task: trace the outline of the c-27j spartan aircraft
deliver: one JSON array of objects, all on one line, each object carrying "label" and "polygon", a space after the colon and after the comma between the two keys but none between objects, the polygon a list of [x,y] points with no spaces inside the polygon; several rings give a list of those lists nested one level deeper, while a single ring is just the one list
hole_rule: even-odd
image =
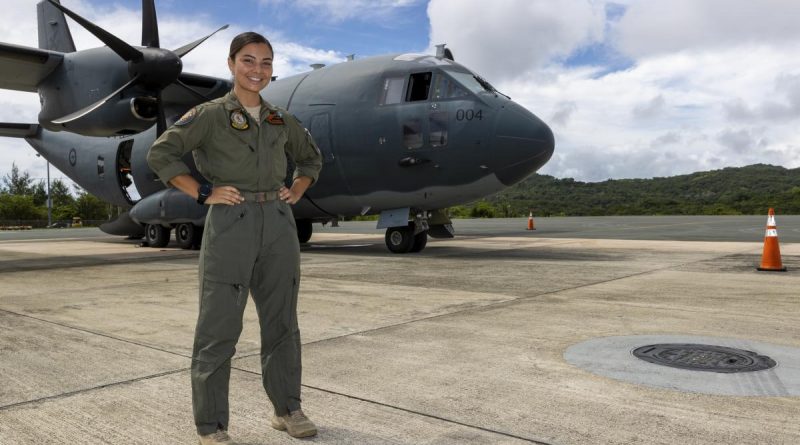
[{"label": "c-27j spartan aircraft", "polygon": [[[274,81],[262,93],[269,103],[289,110],[308,128],[325,159],[319,180],[293,208],[300,242],[310,240],[313,222],[334,223],[347,216],[379,214],[377,229],[386,229],[386,245],[394,253],[420,252],[430,237],[453,237],[454,231],[445,208],[478,199],[513,185],[546,164],[554,150],[553,133],[542,120],[495,89],[490,83],[455,61],[451,52],[440,44],[436,55],[406,54],[360,58]],[[174,188],[165,188],[147,165],[145,156],[154,139],[191,107],[226,94],[232,87],[230,80],[183,72],[181,58],[213,34],[174,50],[160,48],[154,0],[143,0],[142,46],[132,46],[52,0],[38,3],[39,48],[0,43],[0,88],[38,93],[42,102],[37,124],[2,123],[0,136],[24,138],[34,149],[80,186],[105,201],[128,209],[121,217],[100,227],[109,234],[144,238],[151,247],[162,247],[168,243],[173,227],[178,245],[185,248],[198,247],[207,208]],[[103,41],[104,47],[76,51],[65,14]],[[199,181],[203,182],[189,154],[185,159]]]}]

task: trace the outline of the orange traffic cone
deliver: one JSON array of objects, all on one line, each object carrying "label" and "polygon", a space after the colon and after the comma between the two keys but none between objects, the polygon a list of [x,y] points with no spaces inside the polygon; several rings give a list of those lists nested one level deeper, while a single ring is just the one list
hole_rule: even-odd
[{"label": "orange traffic cone", "polygon": [[762,271],[785,271],[787,270],[782,264],[776,225],[775,218],[774,209],[770,207],[769,211],[763,250],[761,265],[757,270]]},{"label": "orange traffic cone", "polygon": [[537,230],[535,229],[534,220],[532,214],[530,211],[527,226],[527,230]]}]

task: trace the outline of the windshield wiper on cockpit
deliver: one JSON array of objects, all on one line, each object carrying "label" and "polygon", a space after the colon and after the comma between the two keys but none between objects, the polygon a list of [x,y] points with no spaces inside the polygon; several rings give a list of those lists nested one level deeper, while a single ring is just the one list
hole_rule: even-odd
[{"label": "windshield wiper on cockpit", "polygon": [[487,81],[481,77],[477,75],[473,75],[473,76],[478,83],[486,90],[493,93],[502,95],[508,99],[511,100],[510,96],[500,92]]}]

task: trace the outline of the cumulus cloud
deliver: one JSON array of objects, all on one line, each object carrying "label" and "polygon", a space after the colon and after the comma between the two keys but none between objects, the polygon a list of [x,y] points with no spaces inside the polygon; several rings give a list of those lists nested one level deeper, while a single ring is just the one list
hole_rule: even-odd
[{"label": "cumulus cloud", "polygon": [[743,44],[794,44],[800,36],[796,18],[800,16],[800,2],[780,0],[741,1],[719,0],[649,0],[630,3],[621,19],[613,26],[616,42],[622,51],[635,57],[700,48],[723,48]]},{"label": "cumulus cloud", "polygon": [[372,20],[386,20],[401,11],[422,1],[423,0],[296,0],[290,3],[280,0],[260,0],[261,4],[269,6],[290,7],[300,9],[318,19],[330,22],[337,23],[353,19],[365,21]]},{"label": "cumulus cloud", "polygon": [[481,0],[431,0],[428,6],[428,14],[431,24],[430,45],[445,43],[453,50],[456,60],[475,70],[492,82],[497,82],[520,76],[545,64],[556,58],[568,56],[577,48],[600,39],[604,30],[605,12],[602,3],[582,0],[562,0],[556,8],[550,0],[510,0],[488,4]]},{"label": "cumulus cloud", "polygon": [[644,119],[648,119],[656,117],[662,114],[666,107],[666,103],[662,94],[660,94],[650,100],[635,106],[632,111],[635,118]]},{"label": "cumulus cloud", "polygon": [[566,126],[570,118],[577,110],[577,106],[575,102],[569,101],[565,101],[557,104],[555,110],[552,115],[549,121],[554,124],[560,126]]}]

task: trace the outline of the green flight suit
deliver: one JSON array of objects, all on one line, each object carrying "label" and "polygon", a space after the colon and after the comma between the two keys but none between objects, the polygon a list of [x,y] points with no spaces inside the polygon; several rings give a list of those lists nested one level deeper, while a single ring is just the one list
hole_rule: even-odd
[{"label": "green flight suit", "polygon": [[198,171],[215,186],[230,185],[245,193],[270,192],[271,199],[261,204],[252,200],[236,205],[212,205],[207,213],[200,257],[200,307],[194,342],[191,373],[194,417],[198,433],[204,435],[227,428],[229,420],[228,392],[231,362],[242,327],[243,313],[249,292],[255,301],[261,329],[261,359],[263,385],[278,416],[300,408],[301,353],[297,314],[297,298],[300,275],[298,239],[291,206],[273,196],[283,184],[287,171],[286,155],[292,158],[296,166],[293,177],[306,176],[316,182],[322,163],[321,155],[310,135],[291,114],[262,101],[259,123],[255,122],[232,92],[221,98],[200,105],[191,110],[158,138],[147,154],[148,164],[164,183],[180,174],[188,174],[190,170],[180,158],[191,151]]}]

